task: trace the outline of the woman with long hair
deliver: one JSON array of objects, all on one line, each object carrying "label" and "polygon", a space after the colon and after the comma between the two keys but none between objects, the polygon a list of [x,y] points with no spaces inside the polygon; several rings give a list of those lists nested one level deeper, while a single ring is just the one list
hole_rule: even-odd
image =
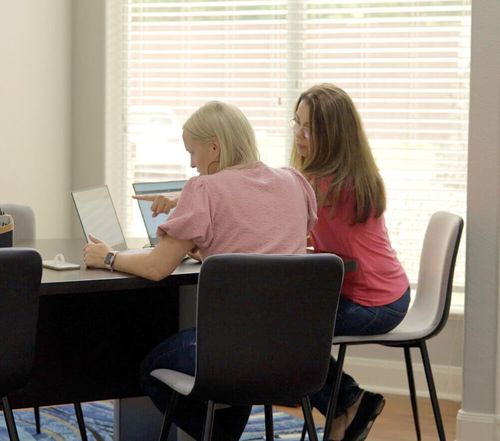
[{"label": "woman with long hair", "polygon": [[[335,335],[368,335],[388,332],[400,323],[407,311],[410,299],[409,281],[390,242],[384,219],[386,196],[383,181],[376,164],[359,115],[352,100],[346,92],[332,84],[320,84],[310,88],[301,94],[295,106],[295,114],[291,122],[294,138],[291,162],[293,166],[305,176],[315,191],[318,207],[318,221],[312,229],[309,240],[315,252],[332,252],[347,260],[355,260],[356,270],[345,274],[335,327]],[[366,438],[373,422],[381,411],[385,402],[382,395],[362,390],[353,378],[343,373],[336,416],[330,436],[332,440],[360,441]],[[311,398],[313,404],[325,415],[331,391],[332,374],[336,362],[332,359],[330,374],[326,386]]]}]

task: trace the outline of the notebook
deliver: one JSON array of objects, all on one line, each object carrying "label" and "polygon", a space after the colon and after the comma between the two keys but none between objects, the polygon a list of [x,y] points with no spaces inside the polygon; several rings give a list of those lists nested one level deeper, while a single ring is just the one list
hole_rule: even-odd
[{"label": "notebook", "polygon": [[109,245],[116,250],[127,250],[127,245],[125,239],[109,190],[107,186],[101,186],[72,192],[73,200],[86,240],[89,240],[87,235],[91,234]]},{"label": "notebook", "polygon": [[[151,195],[162,194],[169,197],[178,197],[186,182],[185,180],[178,180],[174,181],[152,182],[141,182],[133,183],[133,188],[136,195]],[[175,209],[171,210],[168,214],[160,214],[154,218],[151,209],[152,202],[138,200],[139,208],[146,228],[149,241],[151,246],[155,246],[159,239],[156,234],[158,226],[165,222]]]}]

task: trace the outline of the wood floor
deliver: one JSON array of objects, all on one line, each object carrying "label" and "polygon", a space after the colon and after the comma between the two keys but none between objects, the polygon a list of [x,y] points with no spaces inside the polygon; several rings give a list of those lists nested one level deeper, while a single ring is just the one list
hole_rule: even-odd
[{"label": "wood floor", "polygon": [[[377,419],[368,437],[369,441],[416,441],[416,435],[409,397],[397,395],[384,395],[386,400],[386,404],[383,411]],[[437,434],[430,400],[425,398],[419,398],[418,402],[420,425],[422,436],[422,441],[434,441],[439,439]],[[440,400],[440,406],[445,429],[446,439],[452,441],[455,439],[456,421],[456,416],[461,403],[445,400]],[[290,413],[298,417],[302,417],[301,408],[294,408],[280,407],[280,410]],[[320,414],[315,412],[314,418],[318,425],[324,424],[324,419]]]}]

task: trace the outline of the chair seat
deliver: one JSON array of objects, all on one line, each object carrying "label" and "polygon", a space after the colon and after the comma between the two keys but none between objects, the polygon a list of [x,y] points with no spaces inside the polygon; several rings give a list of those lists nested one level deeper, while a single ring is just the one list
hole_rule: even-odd
[{"label": "chair seat", "polygon": [[195,382],[195,377],[178,371],[167,369],[156,369],[149,374],[161,381],[180,394],[186,396],[190,394],[193,389]]},{"label": "chair seat", "polygon": [[333,344],[340,344],[344,343],[353,344],[358,344],[371,342],[378,343],[392,343],[417,340],[425,338],[433,331],[435,327],[429,326],[426,328],[422,328],[412,321],[405,319],[402,323],[393,330],[385,334],[380,334],[361,336],[339,336],[333,338]]}]

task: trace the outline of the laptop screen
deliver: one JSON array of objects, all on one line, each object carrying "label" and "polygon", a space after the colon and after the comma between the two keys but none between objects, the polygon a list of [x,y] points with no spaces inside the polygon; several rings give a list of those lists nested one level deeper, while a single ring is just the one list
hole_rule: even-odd
[{"label": "laptop screen", "polygon": [[97,238],[105,242],[117,250],[123,250],[127,248],[126,243],[109,190],[107,186],[101,186],[99,187],[72,192],[73,200],[87,241],[89,233]]},{"label": "laptop screen", "polygon": [[[162,194],[168,197],[178,197],[186,182],[185,180],[179,180],[175,181],[151,182],[145,182],[133,183],[133,188],[136,195],[151,195]],[[152,202],[146,201],[138,200],[139,206],[147,232],[149,240],[151,245],[155,245],[159,240],[156,235],[156,233],[158,226],[164,223],[172,213],[174,209],[167,214],[160,214],[154,218],[151,209]]]}]

